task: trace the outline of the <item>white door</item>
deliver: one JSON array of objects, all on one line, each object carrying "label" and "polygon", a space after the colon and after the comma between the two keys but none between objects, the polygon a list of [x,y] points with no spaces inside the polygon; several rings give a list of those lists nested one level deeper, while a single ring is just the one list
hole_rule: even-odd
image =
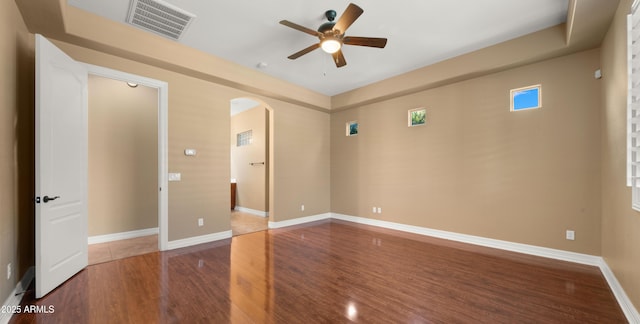
[{"label": "white door", "polygon": [[36,35],[36,197],[36,298],[42,297],[88,265],[87,214],[87,114],[88,74],[85,67],[72,59],[42,36]]}]

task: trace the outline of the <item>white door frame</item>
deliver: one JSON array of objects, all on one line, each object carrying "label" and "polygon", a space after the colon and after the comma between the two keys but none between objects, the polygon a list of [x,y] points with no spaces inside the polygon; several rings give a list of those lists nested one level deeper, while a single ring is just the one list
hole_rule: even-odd
[{"label": "white door frame", "polygon": [[126,82],[131,82],[158,89],[158,189],[158,220],[159,234],[158,247],[160,251],[164,251],[168,249],[168,83],[163,81],[153,79],[120,71],[90,64],[83,63],[87,68],[89,74],[108,78]]}]

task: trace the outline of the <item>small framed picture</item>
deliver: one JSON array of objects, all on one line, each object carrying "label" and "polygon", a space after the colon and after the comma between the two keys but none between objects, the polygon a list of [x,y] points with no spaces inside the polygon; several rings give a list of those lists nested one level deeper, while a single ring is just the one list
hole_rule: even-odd
[{"label": "small framed picture", "polygon": [[412,109],[408,111],[408,127],[418,126],[423,125],[426,123],[426,108],[415,108],[417,109]]},{"label": "small framed picture", "polygon": [[354,136],[358,135],[358,122],[356,121],[351,121],[346,123],[346,136]]}]

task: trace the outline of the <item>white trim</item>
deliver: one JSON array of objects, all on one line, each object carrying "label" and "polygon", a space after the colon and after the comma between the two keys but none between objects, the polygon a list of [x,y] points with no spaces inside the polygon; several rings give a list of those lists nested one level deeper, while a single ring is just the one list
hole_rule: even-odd
[{"label": "white trim", "polygon": [[[632,49],[633,45],[633,13],[636,10],[632,10],[632,14],[627,15],[627,67],[627,86],[626,119],[626,131],[627,135],[626,140],[626,152],[627,180],[626,182],[628,187],[631,187],[634,175],[632,147],[632,131],[631,133],[632,125],[632,111],[633,97],[632,93],[633,89],[633,70],[634,66],[633,61],[633,53]],[[634,1],[635,4],[638,1]],[[632,206],[633,204],[633,198],[632,200]]]},{"label": "white trim", "polygon": [[[31,266],[27,271],[7,298],[2,305],[12,307],[17,307],[20,305],[23,295],[23,293],[27,290],[35,275],[35,267]],[[8,324],[13,314],[9,313],[0,313],[0,324]]]},{"label": "white trim", "polygon": [[619,304],[629,323],[640,323],[640,315],[638,311],[634,306],[617,279],[612,271],[609,267],[605,260],[601,258],[601,261],[599,265],[601,271],[606,280],[615,296]]},{"label": "white trim", "polygon": [[160,251],[168,250],[168,147],[168,94],[169,90],[167,82],[162,81],[128,73],[103,67],[85,63],[89,74],[95,75],[126,82],[133,82],[142,85],[158,89],[158,182],[159,186],[158,203],[158,210],[159,238],[158,246]]},{"label": "white trim", "polygon": [[124,232],[93,236],[88,237],[88,245],[109,242],[140,237],[144,236],[155,235],[159,233],[159,228],[151,228]]},{"label": "white trim", "polygon": [[271,229],[275,229],[296,225],[322,220],[329,219],[332,217],[332,213],[325,213],[321,214],[292,219],[283,221],[275,222],[269,221],[267,226]]},{"label": "white trim", "polygon": [[439,238],[477,245],[504,250],[544,257],[595,266],[599,266],[601,257],[590,255],[566,251],[536,246],[469,235],[403,224],[360,217],[339,214],[333,213],[331,218],[390,229]]},{"label": "white trim", "polygon": [[266,211],[262,211],[248,208],[237,206],[233,209],[236,211],[247,213],[257,216],[264,217],[268,217],[269,215],[270,214]]},{"label": "white trim", "polygon": [[232,237],[232,230],[227,231],[215,233],[199,236],[182,239],[170,241],[168,243],[168,249],[171,250],[179,248],[187,247],[200,244],[207,243],[220,240],[227,239]]}]

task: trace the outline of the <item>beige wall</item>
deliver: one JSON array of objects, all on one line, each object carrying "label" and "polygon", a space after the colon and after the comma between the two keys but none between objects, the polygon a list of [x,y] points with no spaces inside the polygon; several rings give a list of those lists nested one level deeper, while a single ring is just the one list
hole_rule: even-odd
[{"label": "beige wall", "polygon": [[640,213],[631,209],[631,190],[626,185],[626,98],[627,90],[626,37],[626,15],[630,12],[631,0],[623,0],[620,4],[616,16],[602,45],[603,96],[602,127],[602,255],[634,304],[636,309],[640,309]]},{"label": "beige wall", "polygon": [[89,143],[88,230],[89,236],[117,233],[158,227],[158,89],[141,86],[132,89],[125,82],[89,75]]},{"label": "beige wall", "polygon": [[[593,73],[599,66],[599,50],[595,49],[517,68],[378,103],[331,114],[331,203],[333,212],[547,247],[596,255],[600,254],[600,126],[599,121],[600,81],[593,79]],[[510,113],[509,89],[542,83],[543,109]],[[407,109],[427,107],[427,125],[407,128]],[[345,137],[345,123],[353,120],[359,121],[359,135],[354,137]],[[576,241],[564,240],[567,228],[576,231]],[[382,214],[372,214],[372,206],[382,207]]]},{"label": "beige wall", "polygon": [[[270,221],[280,221],[330,212],[330,116],[323,112],[307,109],[302,109],[292,104],[283,103],[277,107],[271,105],[274,110],[273,126],[274,136],[272,153],[273,157],[274,171],[273,177],[275,206],[270,205]],[[305,211],[300,210],[301,204],[305,204]]]},{"label": "beige wall", "polygon": [[[34,192],[34,96],[34,36],[28,33],[20,14],[13,1],[1,1],[0,6],[0,211],[0,302],[4,302],[28,268],[34,264],[34,206],[32,201]],[[11,278],[6,279],[6,268],[10,262],[14,268]]]},{"label": "beige wall", "polygon": [[[267,147],[268,147],[267,124],[267,110],[262,105],[243,112],[242,112],[231,117],[231,130],[230,137],[231,159],[231,178],[237,180],[237,186],[236,207],[242,207],[264,212],[268,212],[268,198],[267,194],[268,186],[266,185],[268,170]],[[237,146],[237,133],[252,130],[252,141],[250,145],[241,146]],[[258,163],[265,162],[263,165],[258,164],[252,165],[250,163]]]},{"label": "beige wall", "polygon": [[[168,146],[169,172],[179,172],[182,176],[182,182],[169,182],[169,241],[222,232],[230,229],[229,190],[230,164],[229,140],[230,126],[229,103],[231,99],[239,97],[254,97],[272,107],[273,133],[273,145],[272,152],[274,185],[270,215],[270,220],[277,221],[308,215],[329,212],[329,114],[274,99],[265,98],[206,81],[62,42],[54,42],[63,50],[77,60],[169,82],[169,142]],[[195,148],[198,153],[194,158],[183,155],[185,148]],[[308,202],[305,212],[299,212],[299,202]],[[204,218],[204,227],[198,227],[197,218]]]}]

